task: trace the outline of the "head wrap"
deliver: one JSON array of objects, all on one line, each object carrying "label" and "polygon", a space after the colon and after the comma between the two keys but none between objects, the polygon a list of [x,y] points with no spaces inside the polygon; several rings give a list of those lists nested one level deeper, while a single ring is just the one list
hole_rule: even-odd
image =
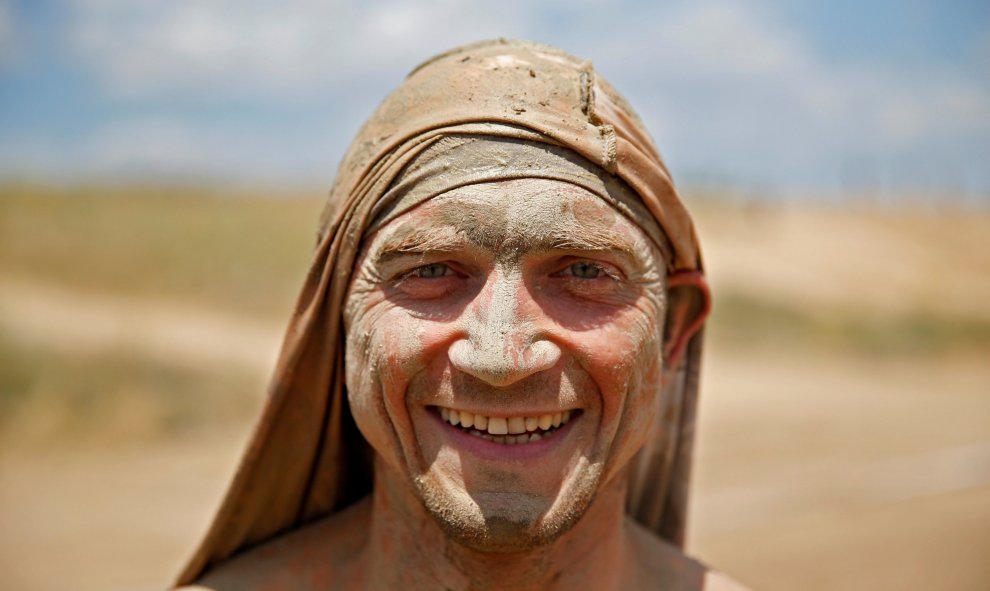
[{"label": "head wrap", "polygon": [[402,214],[429,199],[463,186],[521,178],[554,180],[578,186],[606,201],[641,228],[660,250],[666,263],[670,261],[670,247],[663,232],[637,195],[619,178],[590,163],[567,148],[540,141],[538,134],[527,140],[517,138],[519,130],[501,130],[512,132],[513,138],[498,134],[503,124],[489,124],[485,135],[466,135],[446,136],[436,141],[407,164],[385,194],[380,198],[372,212],[373,221],[365,231],[367,236]]},{"label": "head wrap", "polygon": [[[584,62],[557,49],[528,42],[495,40],[453,49],[422,64],[382,104],[360,130],[343,160],[320,222],[316,252],[287,330],[265,406],[232,484],[206,536],[180,576],[178,584],[190,584],[214,564],[261,542],[344,508],[370,492],[373,454],[354,424],[346,401],[342,309],[362,239],[368,232],[431,197],[462,185],[514,178],[550,178],[581,186],[605,199],[644,229],[665,255],[669,275],[701,272],[700,254],[693,226],[659,155],[639,119],[621,97]],[[631,462],[627,510],[638,521],[675,545],[682,546],[702,340],[700,331],[688,343],[677,369],[657,398],[658,420],[644,447]]]}]

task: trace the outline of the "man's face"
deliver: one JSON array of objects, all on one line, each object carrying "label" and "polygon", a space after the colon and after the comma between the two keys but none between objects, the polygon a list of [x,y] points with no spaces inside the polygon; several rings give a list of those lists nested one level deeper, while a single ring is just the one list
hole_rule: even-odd
[{"label": "man's face", "polygon": [[389,470],[407,482],[448,535],[476,549],[497,551],[520,550],[551,541],[575,524],[601,487],[616,476],[642,443],[654,420],[655,398],[660,388],[664,282],[660,252],[640,229],[602,199],[574,185],[542,179],[525,179],[465,186],[425,202],[367,237],[346,304],[346,380],[351,408],[357,424]]}]

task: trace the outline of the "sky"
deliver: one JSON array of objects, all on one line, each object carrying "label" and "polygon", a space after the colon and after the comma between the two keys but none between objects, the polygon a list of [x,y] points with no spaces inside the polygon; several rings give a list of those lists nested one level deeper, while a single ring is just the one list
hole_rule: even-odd
[{"label": "sky", "polygon": [[769,195],[864,190],[961,194],[990,203],[990,3],[983,0],[831,0],[696,0],[692,1],[502,0],[497,2],[293,0],[130,1],[126,0],[0,1],[0,180],[108,181],[141,179],[329,186],[344,150],[364,119],[418,62],[455,45],[493,37],[525,38],[552,44],[588,60],[638,109],[678,182],[740,186]]}]

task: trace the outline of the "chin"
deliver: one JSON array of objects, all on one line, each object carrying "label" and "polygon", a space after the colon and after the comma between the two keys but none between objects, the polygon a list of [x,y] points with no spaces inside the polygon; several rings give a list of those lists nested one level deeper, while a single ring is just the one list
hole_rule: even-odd
[{"label": "chin", "polygon": [[525,551],[551,544],[572,529],[586,513],[594,499],[601,480],[600,464],[589,465],[582,462],[584,469],[568,478],[555,498],[523,492],[480,492],[470,493],[447,478],[428,472],[414,479],[417,493],[426,510],[449,538],[464,546],[481,552],[508,553]]}]

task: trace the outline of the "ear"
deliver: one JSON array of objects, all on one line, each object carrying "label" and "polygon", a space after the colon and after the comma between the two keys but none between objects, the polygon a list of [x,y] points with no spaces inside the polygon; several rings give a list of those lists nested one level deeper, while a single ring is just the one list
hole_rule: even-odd
[{"label": "ear", "polygon": [[667,277],[667,311],[663,352],[665,383],[668,378],[668,373],[676,369],[691,338],[701,329],[711,310],[711,298],[707,281],[700,271],[679,271]]}]

